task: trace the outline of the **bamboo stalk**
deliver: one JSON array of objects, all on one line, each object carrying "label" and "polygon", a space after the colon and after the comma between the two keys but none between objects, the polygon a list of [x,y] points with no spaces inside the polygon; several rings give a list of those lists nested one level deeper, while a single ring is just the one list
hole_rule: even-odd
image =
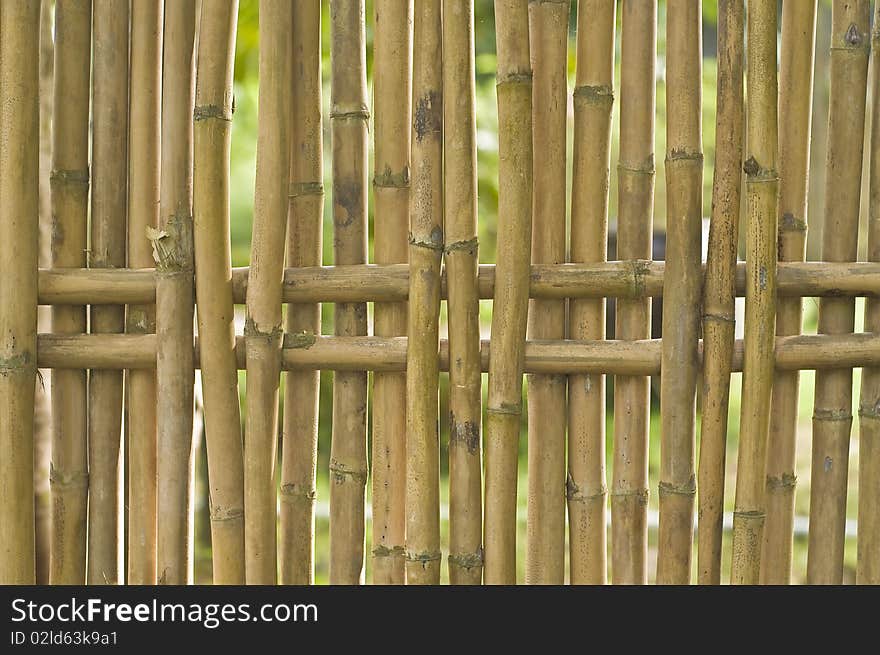
[{"label": "bamboo stalk", "polygon": [[[321,9],[319,1],[293,3],[293,21],[292,112],[296,119],[291,126],[292,139],[288,220],[287,263],[293,267],[320,265],[322,248],[322,221],[324,201],[321,101]],[[287,373],[284,399],[281,477],[280,542],[280,584],[312,584],[314,575],[314,511],[316,479],[318,424],[319,377],[317,370]],[[321,330],[320,304],[288,306],[286,329],[288,333],[319,335]]]},{"label": "bamboo stalk", "polygon": [[[378,0],[375,5],[374,70],[374,95],[375,155],[373,186],[375,203],[374,249],[376,262],[382,264],[408,261],[407,233],[409,228],[410,150],[412,50],[412,2],[408,0]],[[403,584],[405,579],[406,414],[406,375],[376,373],[373,378],[372,513],[373,582],[377,584]],[[377,336],[395,336],[405,334],[407,327],[407,306],[403,303],[376,303],[374,310],[374,331]]]},{"label": "bamboo stalk", "polygon": [[193,408],[193,312],[192,183],[194,80],[193,68],[196,8],[194,0],[180,0],[168,4],[164,15],[161,166],[160,232],[151,233],[157,268],[156,322],[159,345],[157,355],[158,528],[157,560],[158,582],[162,584],[184,584],[192,580],[192,507],[191,502],[193,469],[192,436]]},{"label": "bamboo stalk", "polygon": [[36,375],[37,290],[39,193],[39,64],[40,0],[0,4],[0,58],[3,64],[0,74],[0,132],[4,136],[0,151],[0,240],[3,250],[0,255],[0,302],[5,310],[0,315],[0,332],[3,336],[0,352],[3,374],[0,378],[0,448],[4,454],[0,461],[0,492],[4,501],[0,510],[0,581],[4,584],[31,584],[35,583],[33,418]]},{"label": "bamboo stalk", "polygon": [[[334,262],[344,265],[365,263],[367,255],[367,186],[368,154],[367,149],[368,113],[366,79],[365,12],[363,0],[331,0],[331,112],[331,131],[333,155]],[[357,584],[361,582],[364,556],[364,502],[367,473],[366,436],[367,410],[367,377],[365,372],[338,372],[334,375],[333,398],[333,423],[330,465],[330,584]],[[338,336],[366,335],[367,331],[366,304],[353,302],[336,305],[334,314],[335,332]]]},{"label": "bamboo stalk", "polygon": [[[58,0],[56,4],[53,145],[51,185],[53,223],[52,236],[52,265],[56,268],[84,268],[86,251],[89,178],[89,118],[92,4],[90,0]],[[84,584],[86,579],[86,525],[88,493],[87,406],[85,370],[67,370],[52,372],[51,388],[53,428],[50,482],[52,497],[52,530],[50,562],[50,584]],[[84,306],[65,306],[52,309],[52,332],[58,334],[78,334],[86,331],[86,315]]]},{"label": "bamboo stalk", "polygon": [[661,467],[659,491],[660,511],[657,580],[659,584],[686,584],[690,582],[695,486],[694,456],[695,444],[695,395],[698,371],[697,353],[700,325],[700,267],[702,203],[701,95],[702,19],[700,0],[683,0],[669,5],[667,16],[667,151],[666,155],[667,205],[666,275],[664,279],[665,304],[675,310],[664,313],[663,324],[664,341],[661,386]]},{"label": "bamboo stalk", "polygon": [[[870,3],[865,0],[846,2],[836,0],[832,10],[830,99],[828,137],[825,220],[823,232],[822,259],[828,261],[854,261],[857,255],[859,214],[869,49]],[[813,425],[809,545],[806,578],[810,584],[838,584],[842,582],[849,446],[851,428],[852,370],[841,370],[816,374]],[[818,332],[824,334],[843,334],[852,332],[854,324],[854,302],[851,298],[821,299],[819,306]]]},{"label": "bamboo stalk", "polygon": [[[779,199],[778,210],[779,260],[803,261],[805,256],[810,134],[813,84],[813,55],[815,42],[816,2],[783,3],[779,109]],[[795,487],[795,457],[797,430],[799,378],[797,372],[780,373],[775,372],[770,417],[765,488],[766,515],[761,560],[761,583],[786,584],[790,583]],[[802,304],[799,298],[780,298],[777,302],[776,335],[798,334],[801,330]]]},{"label": "bamboo stalk", "polygon": [[245,580],[244,526],[244,470],[237,372],[234,359],[234,335],[229,218],[229,162],[230,158],[234,59],[238,2],[225,0],[202,0],[199,39],[198,69],[194,115],[194,216],[195,284],[198,313],[206,446],[207,452],[213,574],[214,584],[243,584]]},{"label": "bamboo stalk", "polygon": [[259,17],[260,45],[259,51],[260,89],[254,219],[251,259],[253,282],[247,293],[247,319],[245,330],[247,349],[247,408],[244,462],[246,578],[248,584],[274,584],[276,580],[276,488],[275,471],[278,419],[278,391],[280,371],[281,321],[281,289],[287,216],[290,155],[291,97],[289,87],[292,78],[290,41],[287,36],[292,24],[292,6],[284,0],[261,0]]},{"label": "bamboo stalk", "polygon": [[[559,264],[566,259],[566,173],[567,55],[569,0],[552,2],[529,3],[530,58],[533,71],[533,220],[531,258],[534,263]],[[567,379],[561,375],[531,375],[528,379],[528,497],[526,582],[533,584],[562,584],[564,579],[565,509],[565,456]],[[535,339],[560,339],[565,337],[566,304],[563,300],[531,300],[528,329],[529,337]]]},{"label": "bamboo stalk", "polygon": [[516,511],[518,448],[522,409],[522,376],[528,305],[528,279],[531,243],[532,181],[532,73],[530,68],[528,11],[527,0],[495,0],[497,55],[497,81],[499,140],[499,192],[496,283],[494,293],[491,338],[496,355],[490,362],[486,427],[485,517],[484,528],[485,562],[484,574],[486,584],[511,584],[515,582],[516,564]]},{"label": "bamboo stalk", "polygon": [[[617,257],[649,261],[652,257],[652,225],[654,190],[654,155],[655,75],[657,2],[641,3],[625,0],[622,6],[621,67],[620,152],[618,166],[618,200]],[[614,382],[614,429],[613,476],[611,498],[612,528],[612,583],[617,584],[646,584],[648,471],[648,442],[650,399],[650,379],[618,376]],[[617,301],[615,333],[616,339],[629,340],[650,338],[650,302],[643,299]]]},{"label": "bamboo stalk", "polygon": [[422,0],[415,9],[414,22],[412,149],[412,187],[410,197],[410,232],[409,241],[410,285],[407,334],[408,338],[406,390],[406,580],[408,584],[439,584],[440,570],[439,434],[438,427],[440,273],[444,243],[443,222],[443,151],[442,27],[441,0]]},{"label": "bamboo stalk", "polygon": [[476,146],[475,102],[474,18],[473,2],[443,2],[443,83],[445,96],[444,109],[444,220],[446,236],[445,263],[449,287],[448,319],[450,362],[449,421],[449,579],[451,584],[480,584],[482,577],[482,469],[481,454],[482,384],[479,353],[480,333],[477,273],[478,268]]}]

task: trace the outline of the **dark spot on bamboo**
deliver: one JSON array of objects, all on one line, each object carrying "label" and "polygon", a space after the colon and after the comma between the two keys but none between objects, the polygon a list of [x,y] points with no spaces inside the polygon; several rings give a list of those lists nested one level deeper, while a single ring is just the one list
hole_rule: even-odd
[{"label": "dark spot on bamboo", "polygon": [[757,175],[760,171],[760,165],[754,157],[749,157],[749,159],[744,163],[743,168],[744,172],[749,176],[753,176]]},{"label": "dark spot on bamboo", "polygon": [[457,420],[454,414],[450,414],[450,446],[457,445],[462,445],[466,446],[468,453],[473,455],[479,452],[480,442],[480,427],[478,423],[473,421],[467,421],[461,422]]},{"label": "dark spot on bamboo", "polygon": [[762,265],[759,269],[759,286],[762,291],[767,289],[767,271],[766,267]]},{"label": "dark spot on bamboo", "polygon": [[349,183],[338,182],[334,187],[334,203],[344,210],[345,215],[341,217],[340,212],[334,212],[334,224],[336,228],[342,228],[349,227],[357,219],[363,216],[363,189],[361,184],[357,182]]},{"label": "dark spot on bamboo", "polygon": [[852,23],[849,27],[845,35],[844,39],[847,44],[851,46],[859,46],[862,42],[863,38],[856,24]]},{"label": "dark spot on bamboo", "polygon": [[826,456],[824,460],[824,464],[823,468],[825,473],[829,473],[832,470],[833,466],[833,459],[830,457]]},{"label": "dark spot on bamboo", "polygon": [[421,142],[426,135],[431,133],[440,134],[442,123],[442,96],[440,92],[432,90],[418,100],[414,117],[414,127],[417,140]]}]

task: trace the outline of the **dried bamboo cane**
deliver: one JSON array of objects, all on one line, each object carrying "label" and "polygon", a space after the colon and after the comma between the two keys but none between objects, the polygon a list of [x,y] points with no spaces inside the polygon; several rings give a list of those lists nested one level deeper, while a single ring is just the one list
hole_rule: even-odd
[{"label": "dried bamboo cane", "polygon": [[716,150],[712,196],[712,211],[703,302],[704,365],[702,373],[702,415],[698,478],[698,583],[720,585],[726,449],[731,366],[735,336],[734,313],[738,225],[741,208],[743,125],[743,64],[744,0],[721,0],[718,9],[718,68],[716,133]]},{"label": "dried bamboo cane", "polygon": [[[333,154],[333,187],[334,259],[336,264],[363,264],[367,256],[367,177],[368,165],[367,139],[369,113],[367,102],[364,0],[331,0],[331,131]],[[334,374],[333,399],[333,422],[330,464],[330,584],[359,584],[363,573],[365,520],[364,503],[367,470],[366,435],[367,411],[367,377],[365,372],[338,372]],[[339,336],[365,335],[367,331],[366,305],[362,303],[342,303],[335,306],[335,333]]]},{"label": "dried bamboo cane", "polygon": [[278,421],[278,396],[282,326],[281,287],[287,219],[290,154],[291,96],[290,91],[292,47],[288,35],[292,25],[292,5],[285,0],[261,0],[259,18],[260,43],[259,50],[260,86],[254,219],[251,259],[252,284],[248,290],[246,333],[247,355],[247,408],[244,459],[246,579],[248,584],[274,584],[276,580],[276,491],[275,468]]},{"label": "dried bamboo cane", "polygon": [[[813,61],[817,2],[783,2],[779,108],[779,163],[778,245],[779,260],[802,261],[805,257],[808,177],[813,80]],[[797,372],[778,372],[774,373],[768,442],[765,493],[766,514],[762,552],[760,582],[772,584],[788,584],[790,580],[795,490],[795,453],[797,432],[799,376]],[[776,334],[781,336],[797,334],[801,332],[802,302],[800,298],[780,298],[777,302]]]},{"label": "dried bamboo cane", "polygon": [[[53,221],[52,238],[52,262],[54,268],[83,268],[86,262],[89,173],[89,115],[92,5],[91,0],[59,0],[56,4],[53,151],[51,184]],[[86,372],[79,370],[53,371],[51,380],[53,429],[50,481],[52,496],[52,531],[50,565],[50,584],[84,584],[86,571],[86,525],[88,494]],[[83,306],[59,306],[52,309],[52,332],[58,334],[78,334],[86,331],[86,314]]]},{"label": "dried bamboo cane", "polygon": [[495,0],[497,55],[497,82],[499,141],[499,197],[496,277],[491,334],[494,356],[490,361],[488,381],[488,403],[485,430],[486,456],[484,544],[485,552],[484,576],[486,584],[511,584],[515,582],[516,566],[516,512],[518,449],[522,409],[522,377],[528,306],[528,287],[531,240],[532,186],[532,77],[529,52],[528,4],[526,0]]},{"label": "dried bamboo cane", "polygon": [[[127,164],[128,116],[129,0],[95,0],[93,20],[94,81],[93,92],[91,235],[89,255],[89,268],[123,268],[126,264]],[[89,471],[88,584],[117,584],[122,579],[121,498],[121,440],[123,389],[122,371],[91,371],[89,377]],[[122,333],[125,325],[124,306],[100,306],[91,308],[90,329],[92,333]]]},{"label": "dried bamboo cane", "polygon": [[[622,7],[621,64],[620,152],[618,166],[618,198],[617,257],[644,261],[652,258],[652,224],[654,193],[655,62],[657,39],[657,4],[624,0]],[[647,580],[648,437],[650,404],[650,382],[649,378],[617,376],[614,382],[614,429],[613,478],[611,496],[612,530],[611,538],[612,580],[613,584],[645,584]],[[645,299],[617,300],[615,338],[622,340],[646,339],[650,336],[650,301]]]},{"label": "dried bamboo cane", "polygon": [[[532,251],[531,255],[533,263],[560,264],[566,259],[566,174],[567,61],[568,22],[570,1],[529,3],[530,56],[533,73],[533,149],[534,165]],[[565,506],[565,455],[567,378],[562,375],[529,375],[528,380],[528,498],[526,582],[532,584],[562,584],[564,580]],[[565,300],[532,300],[529,315],[528,335],[534,339],[560,339],[565,337]]]},{"label": "dried bamboo cane", "polygon": [[481,392],[479,304],[477,282],[478,262],[474,34],[473,1],[463,2],[444,2],[443,12],[444,160],[444,221],[446,237],[445,261],[449,290],[448,299],[450,365],[449,488],[449,579],[451,584],[481,584],[483,554],[482,545]]},{"label": "dried bamboo cane", "polygon": [[442,160],[443,136],[442,39],[441,0],[420,0],[414,14],[414,27],[412,147],[412,187],[410,197],[410,228],[409,243],[410,285],[407,334],[408,338],[406,389],[406,580],[408,584],[439,584],[440,570],[439,436],[438,423],[440,272],[444,244],[443,223],[443,179]]},{"label": "dried bamboo cane", "polygon": [[[412,50],[412,0],[380,0],[375,3],[374,83],[375,158],[373,183],[375,203],[374,249],[376,262],[381,264],[406,262],[408,258],[407,234],[409,225],[410,150]],[[406,413],[406,375],[398,373],[375,373],[373,380],[372,501],[373,582],[377,584],[403,584],[405,573]],[[406,334],[407,308],[405,303],[376,303],[374,311],[375,335],[380,336],[395,336]]]},{"label": "dried bamboo cane", "polygon": [[[131,4],[131,68],[129,140],[129,188],[128,267],[132,269],[153,267],[152,249],[147,236],[148,228],[156,229],[159,219],[162,37],[163,3],[159,0],[133,0]],[[127,383],[129,494],[128,584],[156,584],[157,497],[156,374],[154,370],[132,370],[128,372]],[[155,306],[134,303],[128,307],[126,332],[130,334],[147,334],[155,332]]]},{"label": "dried bamboo cane", "polygon": [[0,510],[0,581],[4,584],[33,584],[35,580],[34,522],[33,419],[37,356],[36,342],[39,191],[39,64],[40,0],[0,4],[0,58],[3,64],[0,74],[0,132],[3,136],[0,152],[0,240],[3,250],[0,255],[0,303],[4,310],[0,315],[0,333],[3,337],[0,355],[3,371],[0,384],[0,490],[4,501]]},{"label": "dried bamboo cane", "polygon": [[[322,248],[322,221],[324,201],[321,101],[321,8],[319,0],[293,3],[293,19],[292,113],[295,118],[291,126],[292,140],[288,218],[287,264],[292,267],[320,265]],[[284,399],[280,504],[280,584],[312,584],[314,575],[314,512],[316,477],[318,426],[319,371],[287,372]],[[286,329],[288,333],[318,335],[321,329],[320,305],[293,304],[288,307]]]},{"label": "dried bamboo cane", "polygon": [[194,115],[194,176],[193,180],[195,275],[208,473],[214,584],[243,584],[245,579],[244,531],[244,474],[237,371],[234,358],[234,336],[229,219],[229,168],[233,91],[232,84],[238,2],[226,0],[202,0],[199,33],[198,69]]},{"label": "dried bamboo cane", "polygon": [[700,0],[681,0],[667,5],[667,148],[666,159],[667,207],[666,275],[664,281],[664,301],[668,309],[663,318],[664,345],[661,378],[661,467],[659,491],[660,524],[659,528],[657,581],[661,584],[686,584],[690,581],[695,487],[695,395],[698,372],[697,349],[700,328],[701,284],[700,267],[702,206],[701,93],[702,21]]},{"label": "dried bamboo cane", "polygon": [[158,529],[157,538],[157,571],[159,584],[184,584],[192,580],[192,509],[191,502],[193,469],[192,436],[193,408],[193,310],[192,183],[194,80],[193,70],[196,6],[195,0],[178,0],[167,4],[164,17],[162,98],[160,232],[151,233],[157,269],[156,322],[159,346],[157,354]]},{"label": "dried bamboo cane", "polygon": [[[831,262],[856,260],[857,250],[868,62],[869,48],[870,4],[867,0],[847,1],[835,0],[832,11],[830,98],[825,205],[822,251],[822,259]],[[840,370],[816,374],[813,425],[809,543],[806,581],[811,584],[840,584],[842,580],[849,448],[851,426],[852,370]],[[823,298],[819,305],[818,332],[822,334],[845,334],[854,331],[854,300],[846,298]]]}]

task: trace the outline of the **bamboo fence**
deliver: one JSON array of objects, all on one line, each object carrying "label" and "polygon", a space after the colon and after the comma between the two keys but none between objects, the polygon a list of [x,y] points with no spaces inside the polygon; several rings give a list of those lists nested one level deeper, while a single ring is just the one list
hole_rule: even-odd
[{"label": "bamboo fence", "polygon": [[[495,0],[498,186],[497,261],[480,263],[476,51],[473,1],[418,0],[358,0],[259,0],[259,104],[251,266],[232,268],[230,206],[238,1],[226,0],[23,0],[0,3],[0,490],[0,583],[72,584],[178,584],[194,582],[194,384],[201,371],[213,583],[312,584],[321,561],[336,584],[388,584],[585,584],[790,583],[797,485],[810,485],[806,582],[839,584],[850,579],[845,567],[850,460],[858,464],[856,583],[880,583],[880,101],[880,64],[869,69],[871,45],[880,46],[880,7],[871,23],[869,0],[833,0],[826,205],[813,211],[823,226],[822,261],[804,261],[817,1],[719,0],[714,162],[707,262],[701,263],[703,203],[703,20],[700,0],[670,0],[661,14],[656,0]],[[797,476],[799,376],[801,370],[816,370],[811,467]],[[656,128],[665,131],[666,262],[652,260]],[[38,368],[51,369],[51,470],[35,464]],[[332,374],[332,432],[329,453],[319,453],[321,372]],[[325,125],[329,136],[333,265],[324,265]],[[329,480],[329,548],[316,553],[317,492]],[[857,261],[862,185],[868,189],[867,261]],[[856,452],[850,449],[855,368],[862,369]],[[804,333],[803,298],[819,298],[818,334]],[[655,121],[658,64],[665,70],[666,124]],[[733,372],[743,372],[740,414],[730,417]],[[664,299],[662,336],[650,335],[653,298]],[[660,376],[658,429],[652,430],[651,376]],[[322,58],[329,49],[329,113],[323,106]],[[51,489],[51,526],[42,525],[39,493]],[[736,340],[736,298],[744,298],[744,339]],[[866,298],[864,332],[855,332],[856,298]],[[321,330],[323,304],[334,304],[332,335]],[[615,301],[615,338],[606,338],[606,306]],[[37,330],[37,307],[51,307],[51,328]],[[861,170],[868,114],[872,116],[867,170]],[[659,439],[659,472],[649,469],[650,443]],[[745,224],[745,259],[737,262],[740,213]],[[372,98],[367,76],[367,33],[372,33]],[[658,16],[666,18],[665,50],[658,52]],[[48,234],[52,248],[47,268],[37,257]],[[440,470],[443,452],[448,453],[448,499]],[[50,188],[51,211],[41,210],[40,188]],[[730,419],[740,422],[736,445],[727,440]],[[481,300],[493,309],[481,335]],[[448,373],[448,417],[440,413]],[[616,179],[617,216],[608,210]],[[606,249],[614,225],[618,251]],[[648,507],[660,509],[655,533]]]}]

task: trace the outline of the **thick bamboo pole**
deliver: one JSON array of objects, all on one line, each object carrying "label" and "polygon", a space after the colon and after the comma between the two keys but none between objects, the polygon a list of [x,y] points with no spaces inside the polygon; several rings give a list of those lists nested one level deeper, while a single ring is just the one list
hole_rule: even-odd
[{"label": "thick bamboo pole", "polygon": [[744,0],[724,0],[719,4],[718,23],[718,68],[716,134],[716,152],[714,168],[712,211],[703,301],[704,366],[702,374],[702,413],[698,479],[698,583],[703,584],[720,584],[725,471],[731,363],[734,341],[734,310],[738,225],[741,207],[743,128],[743,64]]},{"label": "thick bamboo pole", "polygon": [[[331,0],[331,131],[333,154],[333,187],[334,259],[337,264],[364,264],[367,256],[367,233],[368,107],[367,102],[364,0]],[[364,502],[367,471],[366,434],[367,412],[367,375],[362,372],[344,372],[334,374],[333,401],[333,423],[330,468],[331,478],[330,501],[330,584],[358,584],[362,578],[364,554]],[[366,335],[367,331],[366,305],[359,302],[336,304],[334,318],[336,336]]]},{"label": "thick bamboo pole", "polygon": [[511,584],[515,582],[516,566],[516,512],[518,447],[522,409],[522,376],[528,305],[528,279],[531,244],[532,182],[532,73],[530,68],[528,6],[527,0],[495,0],[499,145],[499,193],[497,255],[491,338],[496,356],[491,360],[488,381],[488,402],[485,432],[486,462],[484,543],[485,551],[485,582],[489,584]]},{"label": "thick bamboo pole", "polygon": [[[779,154],[778,251],[780,260],[803,261],[805,256],[810,134],[813,84],[813,59],[817,2],[783,2],[779,108]],[[761,583],[788,584],[790,580],[795,489],[795,456],[797,428],[799,375],[795,372],[776,372],[774,376],[769,428],[765,490],[766,515],[761,560]],[[777,299],[776,334],[784,336],[801,333],[802,301],[798,298]]]},{"label": "thick bamboo pole", "polygon": [[748,104],[747,159],[743,167],[747,176],[746,297],[745,326],[745,354],[736,483],[731,580],[733,584],[758,584],[760,561],[765,514],[764,497],[767,440],[773,377],[773,336],[775,331],[777,234],[777,90],[776,65],[777,3],[773,0],[755,0],[748,8]]},{"label": "thick bamboo pole", "polygon": [[[622,7],[621,66],[620,151],[618,166],[618,196],[617,257],[643,262],[652,258],[652,225],[655,169],[654,164],[655,80],[657,3],[652,0],[648,3],[624,0]],[[614,382],[614,431],[613,476],[611,496],[612,530],[611,538],[612,582],[616,584],[646,584],[648,471],[648,443],[650,400],[650,379],[618,376]],[[616,339],[629,340],[650,338],[650,301],[639,299],[617,301],[615,333]]]},{"label": "thick bamboo pole", "polygon": [[[551,2],[529,3],[530,58],[533,71],[533,160],[534,164],[532,251],[531,256],[533,263],[560,264],[566,260],[566,173],[567,59],[569,0]],[[528,379],[528,500],[526,582],[533,584],[562,584],[564,579],[565,509],[565,460],[567,379],[561,375],[531,375]],[[560,339],[565,337],[565,300],[531,300],[528,333],[532,339]]]},{"label": "thick bamboo pole", "polygon": [[[158,226],[160,191],[160,157],[162,41],[163,3],[159,0],[133,0],[131,6],[131,48],[129,146],[129,186],[128,265],[131,269],[152,267],[154,263],[147,230]],[[157,497],[156,376],[154,369],[145,371],[130,369],[127,376],[128,463],[129,469],[128,584],[156,584]],[[130,334],[147,334],[155,332],[155,308],[147,304],[133,304],[128,307],[126,332]]]},{"label": "thick bamboo pole", "polygon": [[[835,0],[832,10],[831,63],[825,218],[821,259],[828,261],[854,261],[857,255],[858,232],[870,29],[870,3],[866,0],[849,1]],[[849,448],[851,427],[852,373],[849,369],[817,374],[813,422],[809,546],[806,578],[810,584],[840,584],[842,580]],[[852,332],[854,324],[854,300],[836,298],[820,300],[818,332],[824,334],[843,334]]]},{"label": "thick bamboo pole", "polygon": [[281,335],[281,288],[288,207],[290,154],[291,96],[290,91],[292,46],[288,36],[292,23],[292,5],[284,0],[261,0],[259,20],[260,39],[259,56],[260,82],[259,116],[253,240],[251,257],[253,282],[247,293],[247,319],[245,330],[247,357],[247,409],[244,458],[246,580],[248,584],[274,584],[276,580],[276,487],[275,470],[277,438]]},{"label": "thick bamboo pole", "polygon": [[4,136],[0,148],[0,238],[0,305],[4,310],[0,315],[0,364],[4,372],[0,379],[0,448],[4,454],[0,461],[0,493],[4,501],[0,510],[0,581],[4,584],[33,584],[35,580],[33,418],[37,359],[36,354],[37,301],[36,271],[38,266],[39,200],[39,60],[40,0],[0,4],[0,59],[4,63],[0,72],[0,132]]},{"label": "thick bamboo pole", "polygon": [[198,69],[194,115],[194,218],[195,282],[199,329],[206,446],[207,450],[213,574],[214,584],[243,584],[245,580],[244,526],[244,484],[243,453],[237,372],[234,359],[234,334],[229,221],[229,164],[231,140],[234,53],[238,2],[226,0],[202,0],[199,33]]},{"label": "thick bamboo pole", "polygon": [[158,518],[157,571],[159,584],[184,584],[192,580],[192,508],[191,504],[193,463],[192,440],[193,400],[193,305],[192,188],[194,77],[193,70],[196,4],[194,0],[178,0],[165,6],[163,41],[163,80],[162,95],[160,232],[151,232],[157,268],[156,317],[158,340],[157,364]]},{"label": "thick bamboo pole", "polygon": [[[376,262],[381,264],[407,262],[409,217],[412,38],[412,0],[380,0],[375,3],[374,74],[374,98],[375,153],[373,182],[375,205],[374,248]],[[372,498],[373,581],[377,584],[403,584],[405,572],[406,419],[406,375],[378,373],[373,378]],[[407,325],[407,306],[403,303],[377,303],[374,309],[374,328],[376,336],[395,336],[405,334]]]},{"label": "thick bamboo pole", "polygon": [[450,367],[449,468],[450,540],[448,564],[450,584],[479,584],[482,579],[483,552],[482,547],[481,377],[479,351],[480,334],[477,277],[478,266],[474,30],[473,1],[463,2],[443,2],[443,16],[444,156],[444,217],[446,238],[445,263],[449,283],[448,320],[450,357],[454,365]]},{"label": "thick bamboo pole", "polygon": [[698,371],[697,350],[700,327],[701,282],[700,268],[702,204],[701,93],[702,22],[700,0],[680,0],[667,5],[667,151],[666,155],[667,205],[666,275],[664,279],[665,306],[676,310],[664,312],[663,321],[663,364],[661,387],[661,467],[659,491],[660,511],[657,580],[659,584],[686,584],[690,581],[695,487],[694,453],[695,447],[695,394]]},{"label": "thick bamboo pole", "polygon": [[[52,264],[56,269],[83,268],[86,264],[89,169],[89,117],[92,6],[91,0],[59,0],[56,4],[53,145],[51,185],[53,225],[52,234]],[[86,569],[86,527],[88,492],[88,472],[86,372],[79,370],[53,371],[51,378],[53,430],[50,481],[52,497],[52,529],[50,563],[50,584],[84,584]],[[58,334],[78,334],[86,331],[86,315],[84,306],[65,306],[52,309],[52,332]]]},{"label": "thick bamboo pole", "polygon": [[[293,3],[292,115],[297,118],[291,124],[292,138],[288,216],[287,264],[294,267],[321,265],[322,221],[324,201],[321,100],[321,6],[318,0]],[[314,576],[314,512],[316,477],[318,425],[319,374],[316,370],[287,373],[284,399],[281,477],[279,580],[282,584],[311,584]],[[321,326],[320,304],[288,306],[286,329],[291,334],[320,334]]]}]

